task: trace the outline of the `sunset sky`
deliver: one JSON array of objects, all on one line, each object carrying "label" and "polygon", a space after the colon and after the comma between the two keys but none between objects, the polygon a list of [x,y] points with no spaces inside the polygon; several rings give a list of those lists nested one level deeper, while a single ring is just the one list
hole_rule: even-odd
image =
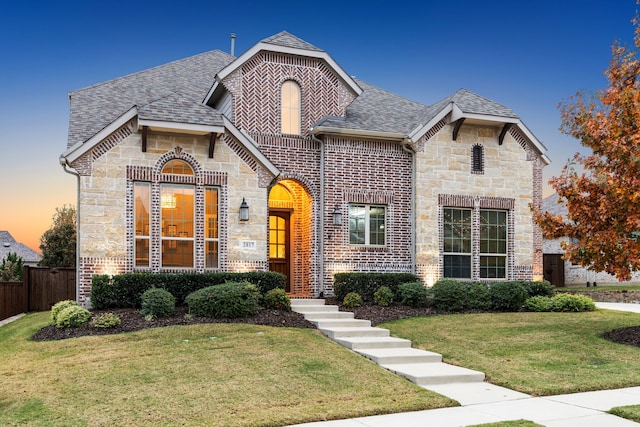
[{"label": "sunset sky", "polygon": [[197,1],[33,1],[5,1],[0,9],[0,143],[3,166],[0,170],[0,230],[8,230],[17,240],[38,251],[40,235],[49,227],[56,207],[76,203],[76,178],[63,172],[57,159],[66,148],[68,119],[68,95],[70,91],[214,49],[230,51],[230,33],[237,33],[235,55],[240,55],[258,41],[284,30],[328,52],[347,73],[377,86],[425,104],[432,104],[463,87],[512,108],[546,147],[553,164],[545,169],[545,181],[557,174],[570,156],[581,148],[578,142],[560,133],[558,103],[578,92],[605,88],[603,73],[611,57],[610,48],[614,40],[632,46],[636,5],[634,0],[540,0],[533,2],[503,1],[347,1],[254,1],[232,2]]}]

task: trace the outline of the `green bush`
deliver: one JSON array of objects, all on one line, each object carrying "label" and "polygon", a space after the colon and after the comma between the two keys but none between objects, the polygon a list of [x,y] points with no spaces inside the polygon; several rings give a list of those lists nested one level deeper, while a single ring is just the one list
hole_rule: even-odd
[{"label": "green bush", "polygon": [[258,303],[260,296],[255,287],[246,282],[230,282],[222,284],[208,287],[196,291],[188,295],[185,300],[189,308],[189,313],[194,316],[199,317],[224,318],[231,318],[246,317],[256,314],[259,308]]},{"label": "green bush", "polygon": [[70,305],[63,309],[57,314],[56,321],[56,325],[58,328],[77,327],[85,325],[89,321],[91,314],[88,310],[78,305]]},{"label": "green bush", "polygon": [[72,300],[63,300],[53,305],[51,309],[51,322],[54,326],[57,324],[59,313],[63,310],[68,307],[75,306],[81,306],[76,301]]},{"label": "green bush", "polygon": [[344,307],[349,308],[353,308],[362,306],[363,302],[362,298],[358,293],[354,292],[350,292],[344,297],[343,302]]},{"label": "green bush", "polygon": [[432,288],[433,292],[433,303],[435,308],[439,310],[453,312],[459,312],[465,310],[468,304],[468,295],[467,286],[462,282],[456,280],[446,279],[442,279],[435,283]]},{"label": "green bush", "polygon": [[480,310],[484,311],[491,310],[492,306],[491,298],[488,287],[485,283],[477,282],[474,282],[466,284],[467,294],[467,308],[471,310]]},{"label": "green bush", "polygon": [[377,305],[385,307],[390,305],[393,301],[394,294],[389,287],[385,286],[381,286],[374,294],[374,301]]},{"label": "green bush", "polygon": [[409,273],[364,273],[356,272],[354,273],[338,273],[334,275],[334,282],[333,287],[336,298],[342,301],[347,294],[351,292],[355,292],[362,296],[363,301],[369,302],[374,301],[374,293],[382,286],[386,286],[392,291],[395,297],[397,297],[399,285],[403,283],[419,281],[416,275]]},{"label": "green bush", "polygon": [[576,312],[593,311],[596,309],[594,301],[591,298],[584,295],[577,294],[573,295],[572,294],[560,293],[551,298],[552,307],[551,311],[562,312]]},{"label": "green bush", "polygon": [[266,308],[277,310],[287,311],[291,311],[291,302],[284,289],[279,288],[275,288],[267,292],[263,299],[263,303]]},{"label": "green bush", "polygon": [[553,296],[555,292],[555,288],[550,282],[546,281],[521,281],[520,283],[524,286],[529,296],[529,297],[540,296]]},{"label": "green bush", "polygon": [[279,288],[285,289],[286,277],[279,273],[267,271],[251,272],[185,273],[176,274],[164,273],[127,273],[110,277],[105,275],[97,275],[92,278],[91,300],[93,309],[103,309],[119,307],[140,307],[142,294],[147,290],[153,288],[161,288],[167,290],[175,297],[177,306],[184,304],[186,296],[195,291],[203,288],[228,282],[246,282],[254,284],[264,296],[271,289]]},{"label": "green bush", "polygon": [[489,293],[491,297],[492,309],[496,311],[515,312],[520,310],[524,304],[528,296],[528,294],[524,286],[520,282],[514,281],[510,281],[508,282],[496,282],[489,285]]},{"label": "green bush", "polygon": [[112,328],[117,326],[121,324],[121,318],[117,314],[113,313],[104,313],[94,317],[91,321],[91,326],[98,328]]},{"label": "green bush", "polygon": [[141,314],[144,316],[151,315],[157,317],[168,317],[175,311],[175,299],[173,295],[164,289],[154,288],[144,292],[141,298]]},{"label": "green bush", "polygon": [[525,302],[525,308],[530,311],[535,312],[548,312],[552,311],[553,304],[551,298],[547,296],[538,295],[528,298]]},{"label": "green bush", "polygon": [[399,286],[398,293],[398,297],[401,304],[413,307],[429,307],[433,302],[433,294],[432,290],[427,288],[420,282],[412,282],[404,283]]}]

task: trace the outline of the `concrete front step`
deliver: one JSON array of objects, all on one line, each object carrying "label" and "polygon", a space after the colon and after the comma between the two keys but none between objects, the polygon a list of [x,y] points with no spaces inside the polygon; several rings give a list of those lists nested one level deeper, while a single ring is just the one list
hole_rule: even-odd
[{"label": "concrete front step", "polygon": [[343,346],[356,351],[366,349],[379,349],[402,348],[410,348],[412,344],[410,340],[387,336],[383,337],[354,337],[334,338],[335,341]]},{"label": "concrete front step", "polygon": [[418,385],[423,386],[441,384],[460,383],[483,382],[485,377],[484,373],[477,371],[444,363],[414,363],[408,364],[382,364],[379,365],[403,377],[408,379]]},{"label": "concrete front step", "polygon": [[338,319],[354,319],[354,313],[352,312],[334,311],[336,312],[328,312],[308,312],[302,313],[305,319],[310,321],[315,320]]},{"label": "concrete front step", "polygon": [[371,321],[367,320],[359,319],[319,319],[317,320],[310,320],[311,323],[315,324],[318,329],[322,330],[330,328],[336,328],[340,327],[347,328],[364,328],[371,327]]},{"label": "concrete front step", "polygon": [[325,301],[324,299],[304,298],[294,298],[290,300],[291,304],[292,307],[296,306],[311,305],[325,305]]},{"label": "concrete front step", "polygon": [[442,357],[440,354],[413,348],[384,348],[382,349],[366,349],[354,350],[380,365],[401,364],[426,363],[438,363],[442,362]]},{"label": "concrete front step", "polygon": [[317,312],[315,313],[324,312],[338,312],[340,307],[333,305],[291,305],[292,311],[303,314],[308,313]]},{"label": "concrete front step", "polygon": [[341,327],[317,328],[328,337],[335,340],[336,338],[357,337],[387,337],[390,335],[389,330],[375,327],[359,327]]}]

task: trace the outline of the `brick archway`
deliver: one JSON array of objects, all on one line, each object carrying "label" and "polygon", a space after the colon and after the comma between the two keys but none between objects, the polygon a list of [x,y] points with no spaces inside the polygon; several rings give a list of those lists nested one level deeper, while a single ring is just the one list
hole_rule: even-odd
[{"label": "brick archway", "polygon": [[304,186],[298,181],[291,179],[286,179],[280,181],[271,188],[269,195],[269,260],[270,270],[279,271],[288,276],[287,292],[291,296],[307,297],[312,295],[311,282],[313,243],[313,199]]}]

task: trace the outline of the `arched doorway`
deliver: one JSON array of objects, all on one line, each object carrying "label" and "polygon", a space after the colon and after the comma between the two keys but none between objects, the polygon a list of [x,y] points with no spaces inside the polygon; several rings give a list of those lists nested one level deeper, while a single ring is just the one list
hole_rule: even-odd
[{"label": "arched doorway", "polygon": [[287,277],[286,292],[292,296],[311,296],[310,280],[311,276],[312,242],[312,199],[304,187],[296,181],[288,179],[279,182],[272,188],[269,194],[269,270],[282,273]]}]

